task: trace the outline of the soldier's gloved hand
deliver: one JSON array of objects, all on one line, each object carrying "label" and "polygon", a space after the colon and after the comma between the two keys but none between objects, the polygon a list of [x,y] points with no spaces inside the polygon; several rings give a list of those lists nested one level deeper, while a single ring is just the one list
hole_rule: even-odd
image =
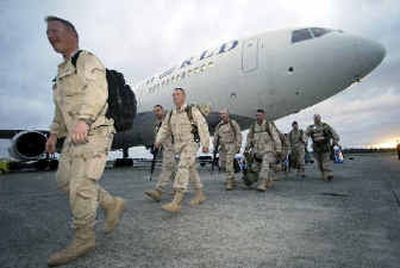
[{"label": "soldier's gloved hand", "polygon": [[209,152],[209,148],[207,147],[203,147],[202,149],[203,153],[208,153]]},{"label": "soldier's gloved hand", "polygon": [[76,144],[82,144],[87,142],[87,137],[89,129],[89,126],[85,121],[79,120],[76,124],[72,131],[72,142]]},{"label": "soldier's gloved hand", "polygon": [[161,145],[159,144],[161,143],[155,143],[154,145],[154,149],[159,149]]}]

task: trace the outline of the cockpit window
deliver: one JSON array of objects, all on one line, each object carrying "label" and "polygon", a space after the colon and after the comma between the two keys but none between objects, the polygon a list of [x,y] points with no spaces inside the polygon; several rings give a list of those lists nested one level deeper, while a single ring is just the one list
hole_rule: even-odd
[{"label": "cockpit window", "polygon": [[320,28],[314,27],[315,28],[310,28],[310,29],[312,32],[314,36],[315,37],[319,37],[328,33],[332,31],[332,30],[324,28]]},{"label": "cockpit window", "polygon": [[291,39],[292,43],[300,42],[306,40],[311,39],[312,37],[309,31],[310,30],[306,28],[304,29],[296,30],[292,32],[292,36]]}]

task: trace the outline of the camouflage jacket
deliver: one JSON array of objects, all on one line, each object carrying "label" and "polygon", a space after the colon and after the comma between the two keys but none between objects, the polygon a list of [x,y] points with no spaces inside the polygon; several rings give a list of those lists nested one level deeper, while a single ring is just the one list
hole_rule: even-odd
[{"label": "camouflage jacket", "polygon": [[313,147],[314,151],[329,151],[329,148],[331,144],[331,141],[336,143],[339,142],[339,136],[333,128],[331,127],[326,123],[322,122],[321,124],[314,124],[309,126],[306,131],[306,135],[310,137],[312,137],[311,138],[313,142]]},{"label": "camouflage jacket", "polygon": [[55,111],[53,120],[50,128],[50,132],[57,135],[57,137],[69,136],[73,128],[78,120],[86,121],[90,126],[89,134],[93,130],[101,126],[106,126],[113,130],[113,120],[106,117],[108,92],[105,68],[96,56],[91,53],[86,51],[82,51],[76,64],[75,68],[70,59],[65,61],[58,66],[58,72],[53,85],[53,97],[55,105]]},{"label": "camouflage jacket", "polygon": [[214,137],[214,148],[218,147],[217,146],[217,142],[221,146],[223,146],[227,144],[232,144],[239,148],[241,147],[242,140],[242,136],[240,127],[236,121],[231,119],[226,123],[220,121],[215,130]]},{"label": "camouflage jacket", "polygon": [[265,120],[259,125],[256,121],[250,128],[247,137],[247,143],[246,148],[252,148],[254,153],[259,156],[261,156],[268,152],[281,153],[282,151],[282,143],[280,138],[280,134],[278,130],[275,125],[271,122]]},{"label": "camouflage jacket", "polygon": [[179,109],[177,108],[173,109],[166,117],[156,137],[156,143],[163,144],[168,138],[172,137],[174,145],[179,147],[185,144],[194,143],[194,136],[192,132],[192,122],[196,125],[198,129],[198,133],[200,137],[200,142],[203,147],[209,147],[209,132],[207,123],[204,117],[197,107],[193,106],[192,109],[193,122],[190,121],[188,114],[186,111],[187,106],[186,104]]}]

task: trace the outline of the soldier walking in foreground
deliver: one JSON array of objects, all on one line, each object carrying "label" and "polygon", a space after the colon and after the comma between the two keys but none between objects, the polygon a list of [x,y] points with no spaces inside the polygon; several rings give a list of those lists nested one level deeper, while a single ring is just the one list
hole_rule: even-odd
[{"label": "soldier walking in foreground", "polygon": [[186,93],[184,89],[180,88],[176,88],[173,92],[173,100],[176,107],[169,113],[161,127],[156,137],[155,147],[159,148],[168,138],[172,137],[175,152],[179,157],[179,161],[174,183],[175,195],[173,201],[163,206],[164,210],[175,213],[180,211],[184,196],[188,186],[189,178],[194,184],[196,193],[194,198],[191,202],[191,205],[199,205],[205,201],[205,197],[203,193],[203,186],[196,168],[196,156],[199,142],[203,146],[202,151],[207,154],[209,150],[209,135],[208,126],[205,119],[197,107],[186,104]]},{"label": "soldier walking in foreground", "polygon": [[258,108],[256,115],[256,122],[250,127],[247,139],[246,152],[251,151],[255,160],[251,168],[259,173],[259,180],[257,190],[261,191],[265,191],[272,186],[272,182],[275,176],[275,166],[277,162],[277,157],[282,151],[282,145],[278,130],[273,122],[266,120],[266,114],[264,110]]},{"label": "soldier walking in foreground", "polygon": [[299,128],[298,124],[295,120],[292,124],[292,129],[289,134],[289,138],[291,150],[291,166],[297,169],[297,175],[302,176],[300,177],[305,177],[305,153],[307,141],[307,138],[303,130]]},{"label": "soldier walking in foreground", "polygon": [[322,179],[330,182],[333,178],[332,172],[330,168],[330,154],[332,145],[337,145],[339,141],[339,136],[333,128],[326,123],[321,121],[321,116],[318,114],[314,114],[314,124],[309,126],[306,131],[307,136],[311,137],[313,144],[313,148],[314,156],[317,162],[319,170],[321,171],[321,175]]},{"label": "soldier walking in foreground", "polygon": [[[153,200],[159,202],[163,193],[164,193],[165,189],[169,182],[173,182],[173,175],[175,168],[176,163],[174,150],[172,142],[172,136],[167,136],[161,146],[158,150],[158,154],[162,153],[162,169],[160,174],[154,191],[146,191],[145,194]],[[155,137],[159,131],[166,116],[165,109],[159,104],[154,106],[153,111],[157,121],[154,129]]]},{"label": "soldier walking in foreground", "polygon": [[237,122],[229,117],[229,112],[225,109],[220,112],[221,121],[216,127],[214,137],[214,150],[218,150],[218,146],[220,148],[219,152],[220,160],[224,159],[221,165],[224,167],[226,174],[226,179],[225,184],[226,190],[232,190],[236,185],[234,167],[235,154],[239,152],[241,147],[242,139],[241,131],[239,126]]},{"label": "soldier walking in foreground", "polygon": [[56,176],[59,188],[69,196],[73,219],[74,233],[72,242],[65,248],[51,255],[47,261],[50,266],[61,265],[69,262],[95,249],[95,239],[94,228],[98,204],[104,209],[106,216],[105,231],[108,233],[112,232],[118,223],[125,207],[125,200],[112,196],[98,184],[104,170],[114,133],[113,120],[106,117],[108,92],[105,69],[97,57],[88,51],[82,51],[75,65],[70,61],[78,51],[78,34],[73,25],[69,22],[63,19],[55,17],[47,17],[47,35],[50,43],[56,52],[62,54],[65,61],[58,66],[58,73],[53,88],[55,111],[54,117],[50,130],[50,134],[46,146],[46,151],[54,154],[57,138],[65,137],[58,170]]}]

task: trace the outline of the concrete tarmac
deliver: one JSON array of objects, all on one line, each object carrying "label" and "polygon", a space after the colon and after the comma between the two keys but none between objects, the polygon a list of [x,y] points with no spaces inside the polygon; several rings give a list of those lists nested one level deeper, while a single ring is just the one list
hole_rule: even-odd
[{"label": "concrete tarmac", "polygon": [[[333,165],[335,178],[331,183],[321,181],[314,165],[307,166],[307,178],[301,179],[292,174],[275,183],[273,188],[265,193],[246,188],[241,182],[235,191],[225,192],[223,184],[223,174],[217,172],[211,173],[210,167],[200,168],[208,200],[198,207],[189,207],[189,200],[194,196],[191,192],[187,194],[182,212],[178,215],[172,215],[161,210],[160,205],[170,200],[172,195],[166,194],[161,203],[155,203],[145,198],[143,192],[156,184],[147,180],[149,169],[111,169],[106,171],[101,183],[107,190],[126,199],[128,207],[119,227],[112,235],[106,235],[102,232],[103,216],[100,210],[96,227],[97,247],[95,251],[64,267],[213,267],[400,267],[400,161],[391,155],[354,155],[354,160],[348,160],[343,164]],[[50,253],[66,245],[71,236],[68,198],[57,191],[53,172],[11,174],[0,176],[0,267],[46,267],[47,258]]]}]

